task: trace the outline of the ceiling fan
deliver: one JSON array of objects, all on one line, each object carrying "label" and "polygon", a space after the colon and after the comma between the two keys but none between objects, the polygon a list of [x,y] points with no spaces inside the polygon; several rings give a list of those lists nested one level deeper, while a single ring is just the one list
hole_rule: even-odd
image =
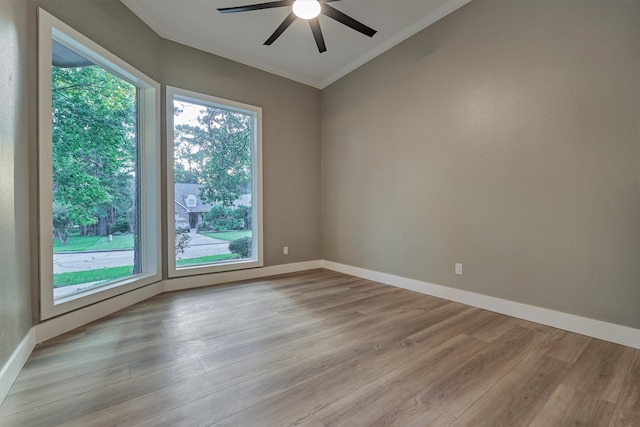
[{"label": "ceiling fan", "polygon": [[291,11],[270,37],[264,43],[264,45],[272,45],[292,23],[297,18],[308,20],[311,30],[320,53],[327,51],[318,16],[321,14],[329,17],[367,36],[372,37],[377,31],[363,24],[329,5],[329,2],[340,1],[338,0],[280,0],[243,6],[233,7],[218,8],[218,12],[225,13],[245,12],[272,8],[285,7],[292,7]]}]

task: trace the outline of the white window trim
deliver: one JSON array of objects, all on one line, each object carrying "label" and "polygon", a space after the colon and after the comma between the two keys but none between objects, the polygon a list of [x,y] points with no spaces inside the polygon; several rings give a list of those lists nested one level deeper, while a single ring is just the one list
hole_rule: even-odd
[{"label": "white window trim", "polygon": [[[167,254],[168,276],[172,278],[261,267],[264,265],[263,256],[263,199],[262,176],[262,108],[171,86],[166,86],[167,154],[167,191],[166,196],[168,225],[167,236]],[[254,139],[252,143],[252,200],[252,233],[254,237],[252,241],[252,254],[258,254],[254,259],[229,261],[210,265],[200,265],[177,268],[175,257],[175,231],[173,218],[175,218],[174,163],[174,117],[172,113],[174,99],[190,101],[197,103],[208,103],[226,109],[236,109],[243,112],[252,112],[255,116],[255,125]]]},{"label": "white window trim", "polygon": [[[40,317],[42,321],[150,284],[161,280],[161,254],[160,217],[161,213],[160,192],[160,84],[150,78],[44,10],[39,8],[38,82],[39,146],[38,150],[39,186],[39,255]],[[53,293],[53,239],[51,230],[52,206],[52,132],[51,113],[52,105],[51,70],[52,42],[53,38],[60,43],[77,51],[88,59],[118,74],[139,88],[140,110],[140,120],[149,125],[143,125],[139,150],[140,174],[140,214],[144,219],[140,233],[141,253],[143,270],[142,274],[93,289],[80,295],[54,300]]]}]

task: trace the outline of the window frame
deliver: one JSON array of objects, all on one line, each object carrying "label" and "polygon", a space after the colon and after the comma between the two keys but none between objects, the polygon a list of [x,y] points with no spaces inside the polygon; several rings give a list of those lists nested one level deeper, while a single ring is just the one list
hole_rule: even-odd
[{"label": "window frame", "polygon": [[[44,10],[40,8],[38,12],[38,162],[39,277],[40,299],[40,319],[44,320],[70,312],[156,282],[161,281],[161,262],[160,141],[160,118],[161,88],[160,84]],[[143,273],[114,281],[79,294],[54,300],[53,290],[53,237],[51,232],[53,195],[51,191],[52,185],[52,74],[51,69],[53,40],[72,50],[131,83],[138,88],[138,172],[140,209],[140,254]]]},{"label": "window frame", "polygon": [[[263,254],[263,198],[262,175],[262,109],[263,108],[172,86],[166,86],[165,95],[166,100],[167,150],[167,161],[166,165],[167,185],[166,199],[167,211],[167,261],[169,278],[173,278],[261,267],[264,265]],[[173,112],[174,100],[205,104],[229,110],[233,110],[252,114],[254,118],[254,136],[251,149],[252,166],[251,171],[252,209],[252,254],[257,254],[253,258],[228,261],[212,264],[188,266],[177,268],[175,256],[175,235],[174,220],[175,216],[174,165],[174,117]]]}]

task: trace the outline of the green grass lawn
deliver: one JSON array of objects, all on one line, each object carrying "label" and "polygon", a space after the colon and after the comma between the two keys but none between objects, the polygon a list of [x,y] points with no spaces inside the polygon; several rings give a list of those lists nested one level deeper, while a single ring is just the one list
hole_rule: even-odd
[{"label": "green grass lawn", "polygon": [[251,237],[253,233],[249,230],[245,231],[241,231],[219,232],[209,232],[201,233],[202,235],[213,238],[221,240],[231,241],[246,237]]},{"label": "green grass lawn", "polygon": [[133,233],[120,236],[114,236],[110,243],[107,236],[88,236],[84,237],[80,236],[71,236],[69,237],[66,245],[62,245],[58,238],[54,238],[53,253],[106,250],[133,249],[134,245],[133,240]]},{"label": "green grass lawn", "polygon": [[[54,274],[54,287],[59,288],[67,286],[104,281],[103,282],[116,280],[130,276],[132,272],[132,266],[119,266],[99,269],[60,273]],[[223,254],[219,255],[215,255],[184,259],[177,260],[177,266],[179,267],[191,265],[211,263],[239,258],[236,254]]]},{"label": "green grass lawn", "polygon": [[81,271],[60,273],[54,274],[54,288],[57,288],[74,285],[102,281],[111,281],[127,277],[131,275],[134,266],[120,266],[118,267],[114,267]]},{"label": "green grass lawn", "polygon": [[177,267],[180,267],[190,265],[210,263],[226,260],[229,260],[238,258],[238,254],[223,254],[219,255],[215,255],[198,257],[194,258],[182,259],[176,260]]}]

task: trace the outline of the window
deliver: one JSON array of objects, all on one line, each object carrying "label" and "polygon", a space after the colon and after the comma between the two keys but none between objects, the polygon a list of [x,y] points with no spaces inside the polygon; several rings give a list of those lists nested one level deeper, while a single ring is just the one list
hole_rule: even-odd
[{"label": "window", "polygon": [[44,11],[40,9],[39,56],[39,191],[41,318],[45,319],[159,280],[159,235],[158,168],[159,162],[158,137],[159,85],[121,60]]},{"label": "window", "polygon": [[[172,277],[262,266],[261,145],[261,112],[260,108],[167,86],[167,111],[174,113],[168,117],[168,213],[170,226],[168,232],[169,274]],[[195,227],[191,232],[178,225],[187,215],[190,226]],[[189,212],[180,205],[179,195],[186,195],[185,204]]]}]

